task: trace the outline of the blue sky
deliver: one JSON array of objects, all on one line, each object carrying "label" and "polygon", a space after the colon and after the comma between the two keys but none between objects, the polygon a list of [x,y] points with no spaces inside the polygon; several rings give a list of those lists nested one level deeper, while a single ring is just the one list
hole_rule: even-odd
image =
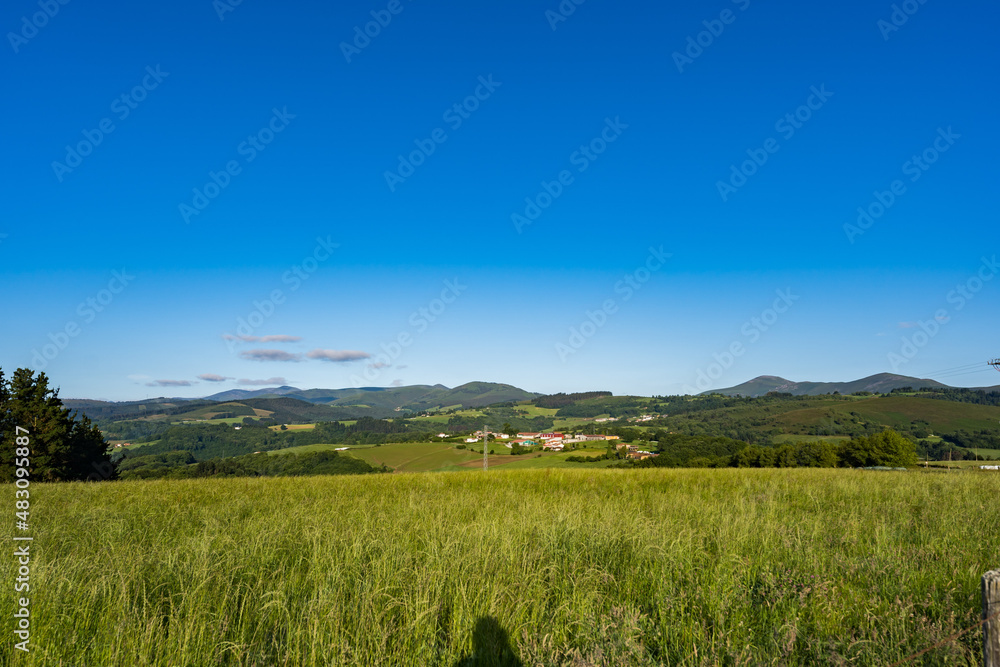
[{"label": "blue sky", "polygon": [[[498,381],[542,392],[599,390],[650,395],[729,386],[766,373],[797,380],[847,380],[889,370],[969,387],[998,384],[985,361],[997,356],[996,171],[995,2],[769,3],[749,0],[692,3],[515,1],[483,7],[457,2],[228,3],[205,0],[152,4],[17,1],[0,12],[6,38],[2,82],[10,97],[5,128],[5,220],[0,223],[0,272],[8,313],[0,333],[0,367],[44,369],[66,397],[202,396],[230,388],[286,383],[305,388]],[[978,373],[950,374],[978,362]]]}]

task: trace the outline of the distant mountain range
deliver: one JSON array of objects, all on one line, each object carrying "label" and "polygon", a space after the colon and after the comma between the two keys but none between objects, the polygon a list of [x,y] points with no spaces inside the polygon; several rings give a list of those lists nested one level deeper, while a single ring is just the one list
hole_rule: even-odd
[{"label": "distant mountain range", "polygon": [[64,405],[72,410],[77,410],[93,419],[115,420],[128,419],[170,419],[179,421],[209,419],[220,413],[229,416],[249,416],[265,414],[280,422],[350,420],[362,417],[387,418],[397,416],[406,411],[417,412],[439,408],[476,408],[498,403],[530,400],[541,395],[504,384],[483,382],[472,382],[454,388],[438,385],[417,385],[398,387],[378,387],[335,389],[301,389],[289,386],[272,387],[254,390],[230,390],[202,398],[158,398],[139,401],[114,402],[85,399],[63,399]]},{"label": "distant mountain range", "polygon": [[[400,412],[455,408],[477,408],[498,403],[527,401],[542,395],[506,384],[485,382],[471,382],[452,388],[441,385],[414,385],[398,387],[373,387],[330,389],[300,389],[289,385],[251,390],[233,389],[202,398],[156,398],[139,401],[115,402],[84,399],[63,399],[65,406],[97,419],[135,419],[172,416],[181,419],[204,417],[213,412],[227,412],[258,409],[276,413],[276,419],[288,421],[297,418],[313,420],[345,420],[368,416],[378,418],[398,416]],[[886,373],[848,382],[795,382],[776,376],[760,376],[737,386],[703,392],[735,396],[758,397],[773,391],[795,395],[849,394],[861,391],[884,394],[898,388],[949,387],[937,381]],[[244,406],[213,408],[217,404],[242,403]],[[988,391],[1000,391],[1000,386],[980,388]]]},{"label": "distant mountain range", "polygon": [[[864,378],[847,382],[795,382],[776,376],[760,376],[734,387],[706,391],[702,394],[716,393],[731,396],[739,395],[749,397],[763,396],[769,392],[789,393],[795,395],[817,395],[834,393],[847,394],[863,391],[875,393],[886,393],[899,388],[910,387],[917,389],[924,387],[949,388],[949,386],[933,380],[887,373],[881,373]],[[999,386],[981,388],[987,391],[1000,391]]]},{"label": "distant mountain range", "polygon": [[312,403],[346,408],[357,407],[394,410],[398,408],[407,410],[418,411],[442,407],[474,408],[501,402],[530,400],[540,395],[510,385],[486,382],[470,382],[451,389],[443,385],[414,385],[398,387],[371,387],[336,389],[312,389],[304,390],[288,386],[249,390],[234,389],[209,396],[203,400],[223,402],[260,398],[287,397],[294,398]]}]

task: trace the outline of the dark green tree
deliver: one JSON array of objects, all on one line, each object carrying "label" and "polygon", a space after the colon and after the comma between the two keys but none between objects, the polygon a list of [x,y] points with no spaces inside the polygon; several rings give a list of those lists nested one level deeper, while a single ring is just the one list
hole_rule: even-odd
[{"label": "dark green tree", "polygon": [[3,382],[0,374],[0,412],[3,416],[2,441],[0,445],[0,481],[9,482],[14,480],[15,429],[19,427],[28,430],[31,479],[37,481],[57,481],[113,479],[114,471],[103,435],[86,416],[76,416],[64,407],[57,390],[50,389],[45,373],[39,373],[37,378],[30,369],[17,369],[9,382]]},{"label": "dark green tree", "polygon": [[11,421],[10,416],[10,409],[9,388],[5,377],[1,367],[0,369],[0,445],[3,445],[3,453],[4,459],[0,462],[0,466],[7,463],[12,459],[7,455],[12,453],[7,450],[5,446],[9,437],[13,437],[15,426]]},{"label": "dark green tree", "polygon": [[915,444],[895,431],[889,429],[873,435],[855,438],[842,444],[838,453],[840,459],[845,465],[853,467],[884,466],[900,467],[917,464]]},{"label": "dark green tree", "polygon": [[798,467],[836,467],[838,463],[836,449],[832,444],[824,442],[802,442],[797,445],[795,460]]}]

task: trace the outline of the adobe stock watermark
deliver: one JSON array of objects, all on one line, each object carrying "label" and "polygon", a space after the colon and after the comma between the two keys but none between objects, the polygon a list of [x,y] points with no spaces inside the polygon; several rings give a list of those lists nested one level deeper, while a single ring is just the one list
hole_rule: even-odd
[{"label": "adobe stock watermark", "polygon": [[[65,175],[82,165],[84,159],[93,153],[96,147],[102,144],[105,138],[115,130],[116,126],[111,117],[105,117],[99,121],[94,129],[82,130],[83,139],[74,144],[65,146],[66,153],[63,162],[53,161],[51,165],[58,182],[62,183]],[[110,110],[119,121],[123,121],[147,98],[148,94],[157,88],[170,73],[161,71],[161,65],[157,64],[155,68],[147,66],[141,82],[128,91],[115,98],[110,104]]]},{"label": "adobe stock watermark", "polygon": [[909,328],[919,328],[911,335],[901,337],[899,351],[887,353],[887,360],[893,372],[898,372],[901,366],[912,360],[940,331],[941,327],[951,321],[952,313],[958,313],[982,290],[986,283],[992,280],[1000,270],[995,254],[990,258],[982,257],[980,268],[963,282],[958,284],[945,295],[946,303],[953,306],[951,312],[946,308],[940,308],[935,311],[931,319],[914,323],[906,323]]},{"label": "adobe stock watermark", "polygon": [[69,4],[70,0],[39,0],[37,4],[41,10],[33,13],[30,17],[26,15],[21,18],[20,30],[16,33],[12,31],[7,34],[8,40],[15,54],[19,53],[21,47],[25,45],[38,34],[41,29],[48,25],[49,21],[59,13],[61,7]]},{"label": "adobe stock watermark", "polygon": [[[774,137],[769,137],[760,148],[745,150],[749,158],[742,162],[739,167],[732,165],[728,181],[717,180],[716,187],[723,202],[727,202],[730,196],[747,183],[749,178],[756,174],[769,158],[782,147]],[[825,88],[825,84],[821,84],[819,88],[811,85],[809,95],[804,103],[777,120],[774,125],[775,131],[780,133],[785,141],[790,140],[812,117],[834,94]]]},{"label": "adobe stock watermark", "polygon": [[555,343],[555,350],[561,361],[565,364],[569,357],[577,352],[605,326],[610,316],[618,312],[621,304],[628,302],[651,278],[653,274],[660,270],[673,253],[665,253],[662,245],[658,248],[648,247],[649,253],[644,263],[618,280],[613,287],[614,294],[621,295],[620,302],[614,298],[606,298],[597,309],[585,311],[585,319],[577,325],[569,327],[569,335],[565,342],[559,341]]},{"label": "adobe stock watermark", "polygon": [[299,262],[281,274],[281,284],[287,286],[287,292],[281,288],[275,288],[261,299],[252,300],[252,307],[246,317],[238,317],[236,321],[235,333],[223,335],[230,353],[235,353],[236,343],[244,338],[254,335],[274,314],[279,306],[286,302],[287,295],[296,291],[319,269],[322,264],[330,259],[336,249],[340,247],[340,243],[334,243],[329,235],[325,238],[316,237],[316,244],[312,251]]},{"label": "adobe stock watermark", "polygon": [[[189,224],[192,217],[200,215],[231,183],[233,178],[242,173],[243,165],[238,159],[231,159],[217,172],[209,170],[208,179],[203,186],[192,188],[193,195],[190,203],[183,202],[178,205],[179,212],[185,224]],[[271,119],[263,127],[238,144],[235,152],[243,158],[244,164],[249,164],[274,141],[277,135],[287,128],[289,122],[297,116],[288,112],[286,106],[279,110],[273,107]]]},{"label": "adobe stock watermark", "polygon": [[[705,49],[709,48],[723,33],[727,25],[734,23],[738,15],[732,10],[728,8],[722,10],[717,18],[701,21],[706,30],[699,31],[696,35],[687,37],[684,53],[673,51],[672,58],[680,74],[684,72],[684,67],[691,64],[704,53]],[[750,5],[750,0],[731,0],[733,4],[737,5],[740,11],[745,11]]]},{"label": "adobe stock watermark", "polygon": [[[396,169],[384,171],[384,177],[391,192],[395,192],[398,185],[404,183],[436,150],[438,145],[442,144],[449,138],[447,133],[443,128],[439,127],[431,131],[426,139],[414,139],[415,149],[406,156],[399,154]],[[493,74],[486,77],[478,76],[478,83],[473,93],[446,109],[442,115],[442,120],[454,131],[459,129],[471,116],[503,83],[493,80]]]},{"label": "adobe stock watermark", "polygon": [[59,330],[48,334],[49,342],[41,346],[41,350],[33,347],[31,365],[37,371],[42,371],[68,347],[72,339],[80,335],[84,326],[92,323],[135,278],[124,269],[120,271],[112,271],[111,278],[103,289],[79,303],[75,311],[80,320],[70,320]]},{"label": "adobe stock watermark", "polygon": [[[843,228],[849,242],[853,244],[858,236],[862,235],[896,203],[897,199],[907,192],[907,187],[903,180],[895,179],[889,185],[888,189],[884,191],[874,190],[873,195],[874,199],[868,204],[857,208],[858,215],[855,224],[844,223]],[[939,159],[941,155],[949,150],[961,136],[953,132],[950,125],[947,129],[937,128],[938,135],[929,146],[919,153],[914,155],[901,166],[902,175],[908,176],[911,183],[916,182]]]},{"label": "adobe stock watermark", "polygon": [[394,16],[399,15],[405,8],[400,0],[390,0],[384,10],[372,10],[370,14],[373,20],[367,22],[363,26],[355,26],[353,38],[350,43],[343,41],[338,45],[348,64],[352,62],[352,57],[358,55],[371,44],[371,40],[378,36],[392,21]]},{"label": "adobe stock watermark", "polygon": [[754,316],[742,324],[740,332],[743,337],[735,340],[722,352],[713,354],[714,361],[705,368],[698,371],[695,385],[684,385],[683,390],[690,395],[695,395],[706,391],[714,380],[718,379],[735,364],[736,359],[742,356],[747,351],[747,346],[756,343],[762,335],[777,323],[781,315],[787,312],[800,297],[792,293],[790,288],[775,290],[776,297],[771,306],[762,310],[759,316]]},{"label": "adobe stock watermark", "polygon": [[582,5],[587,0],[561,0],[555,10],[550,9],[545,11],[544,16],[550,26],[552,31],[555,31],[560,23],[565,22],[570,16],[574,14],[578,6]]},{"label": "adobe stock watermark", "polygon": [[225,20],[226,14],[235,11],[235,8],[242,4],[242,0],[213,0],[212,6],[221,22]]},{"label": "adobe stock watermark", "polygon": [[[531,224],[541,216],[542,212],[551,206],[553,202],[561,196],[567,187],[575,182],[575,177],[569,169],[562,169],[552,181],[541,180],[541,188],[536,194],[525,198],[525,206],[522,213],[514,212],[510,217],[517,232],[522,233],[524,227]],[[582,144],[569,155],[570,166],[576,167],[576,173],[582,173],[606,151],[609,145],[617,140],[629,125],[621,122],[617,115],[613,120],[608,117],[602,130],[586,144]]]},{"label": "adobe stock watermark", "polygon": [[883,37],[884,41],[888,41],[891,34],[899,30],[908,21],[910,17],[916,14],[920,8],[928,0],[905,0],[901,3],[891,5],[892,12],[890,14],[888,20],[880,19],[877,21],[876,25]]},{"label": "adobe stock watermark", "polygon": [[381,352],[372,358],[360,375],[352,375],[350,381],[355,387],[373,383],[382,373],[384,369],[390,367],[397,362],[404,350],[414,343],[415,337],[425,332],[431,324],[437,321],[468,287],[460,282],[459,277],[452,280],[445,280],[439,296],[429,301],[427,305],[417,309],[408,318],[409,329],[401,330],[391,341],[380,343]]}]

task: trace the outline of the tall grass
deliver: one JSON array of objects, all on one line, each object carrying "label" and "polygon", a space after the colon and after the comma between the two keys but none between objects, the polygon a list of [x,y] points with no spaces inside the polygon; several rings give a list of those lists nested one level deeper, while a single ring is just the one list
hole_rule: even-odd
[{"label": "tall grass", "polygon": [[[11,633],[0,645],[0,663],[31,665],[428,665],[497,664],[484,653],[506,643],[524,665],[888,664],[979,620],[979,576],[1000,563],[1000,474],[865,473],[841,470],[565,470],[559,469],[374,476],[129,482],[32,486],[32,653],[13,656]],[[923,664],[975,664],[982,647],[978,630],[925,655]],[[13,610],[14,558],[3,557],[0,609]]]}]

